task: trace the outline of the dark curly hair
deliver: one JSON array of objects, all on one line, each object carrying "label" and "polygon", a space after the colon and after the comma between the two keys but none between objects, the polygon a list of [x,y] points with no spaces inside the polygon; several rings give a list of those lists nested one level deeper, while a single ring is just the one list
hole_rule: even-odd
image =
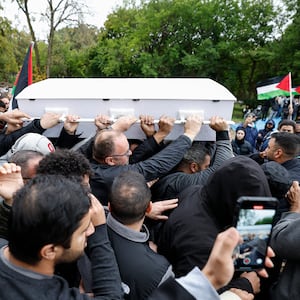
[{"label": "dark curly hair", "polygon": [[92,175],[92,171],[89,162],[86,157],[82,154],[78,152],[68,149],[57,149],[56,151],[47,155],[41,160],[37,169],[37,174],[43,174],[62,175],[68,178],[79,178],[79,182],[84,175]]}]

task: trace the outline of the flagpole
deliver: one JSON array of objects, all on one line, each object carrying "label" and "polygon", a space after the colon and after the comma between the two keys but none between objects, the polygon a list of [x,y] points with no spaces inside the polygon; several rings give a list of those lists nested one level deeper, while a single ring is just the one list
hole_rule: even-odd
[{"label": "flagpole", "polygon": [[[292,110],[293,106],[292,91],[292,83],[291,72],[289,72],[289,84],[290,100],[290,104],[291,110],[289,109],[289,119],[292,120],[292,117],[293,111]],[[292,111],[291,114],[290,111],[291,111]]]}]

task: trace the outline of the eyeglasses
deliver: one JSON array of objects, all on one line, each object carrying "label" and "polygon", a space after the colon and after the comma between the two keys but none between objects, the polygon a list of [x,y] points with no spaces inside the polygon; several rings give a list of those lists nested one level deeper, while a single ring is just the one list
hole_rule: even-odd
[{"label": "eyeglasses", "polygon": [[109,155],[112,157],[117,157],[128,156],[129,157],[132,153],[130,149],[128,149],[125,153],[121,154],[115,154]]}]

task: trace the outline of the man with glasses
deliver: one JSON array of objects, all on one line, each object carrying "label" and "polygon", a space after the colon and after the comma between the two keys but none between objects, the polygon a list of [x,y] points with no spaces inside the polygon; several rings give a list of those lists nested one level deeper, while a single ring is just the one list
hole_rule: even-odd
[{"label": "man with glasses", "polygon": [[153,156],[145,160],[133,164],[129,164],[129,157],[132,155],[127,138],[123,132],[112,130],[101,130],[95,137],[93,148],[93,159],[91,162],[92,169],[94,174],[91,176],[90,183],[93,194],[100,200],[103,205],[107,205],[107,199],[110,192],[110,188],[114,178],[123,172],[131,170],[142,174],[147,182],[154,180],[166,174],[180,162],[184,154],[191,146],[194,139],[200,130],[202,121],[198,116],[194,115],[187,118],[184,128],[184,134],[180,136],[166,147]]}]

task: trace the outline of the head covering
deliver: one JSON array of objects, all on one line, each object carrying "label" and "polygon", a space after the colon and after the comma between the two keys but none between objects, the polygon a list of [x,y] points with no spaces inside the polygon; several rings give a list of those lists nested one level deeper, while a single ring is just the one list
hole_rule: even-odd
[{"label": "head covering", "polygon": [[225,161],[220,168],[215,171],[209,178],[207,184],[203,187],[201,196],[210,213],[216,221],[218,227],[221,229],[232,224],[236,203],[239,197],[244,196],[271,196],[271,194],[267,179],[261,167],[253,160],[245,156],[237,156]]},{"label": "head covering", "polygon": [[272,195],[273,196],[279,198],[283,198],[289,189],[292,183],[292,181],[289,177],[289,173],[287,169],[285,168],[280,164],[274,161],[270,161],[261,165],[262,169],[267,177]]},{"label": "head covering", "polygon": [[246,131],[244,127],[240,126],[242,127],[237,127],[236,132],[237,133],[239,131],[243,131],[245,134],[246,136]]},{"label": "head covering", "polygon": [[[246,131],[244,127],[238,127],[236,130],[234,141],[234,143],[240,147],[240,145],[244,144],[245,143]],[[238,139],[237,136],[238,131],[243,131],[244,133],[244,137],[242,139]],[[240,151],[238,148],[237,150],[235,146],[233,150],[236,152],[240,153]]]},{"label": "head covering", "polygon": [[45,155],[55,151],[55,148],[51,141],[46,137],[42,135],[35,133],[28,133],[23,135],[18,139],[16,141],[7,154],[7,159],[9,160],[12,155],[16,152],[22,150],[30,150],[39,152]]},{"label": "head covering", "polygon": [[265,124],[265,129],[269,128],[268,129],[270,128],[266,126],[269,124],[272,124],[272,129],[276,128],[275,127],[275,123],[273,119],[268,119]]}]

